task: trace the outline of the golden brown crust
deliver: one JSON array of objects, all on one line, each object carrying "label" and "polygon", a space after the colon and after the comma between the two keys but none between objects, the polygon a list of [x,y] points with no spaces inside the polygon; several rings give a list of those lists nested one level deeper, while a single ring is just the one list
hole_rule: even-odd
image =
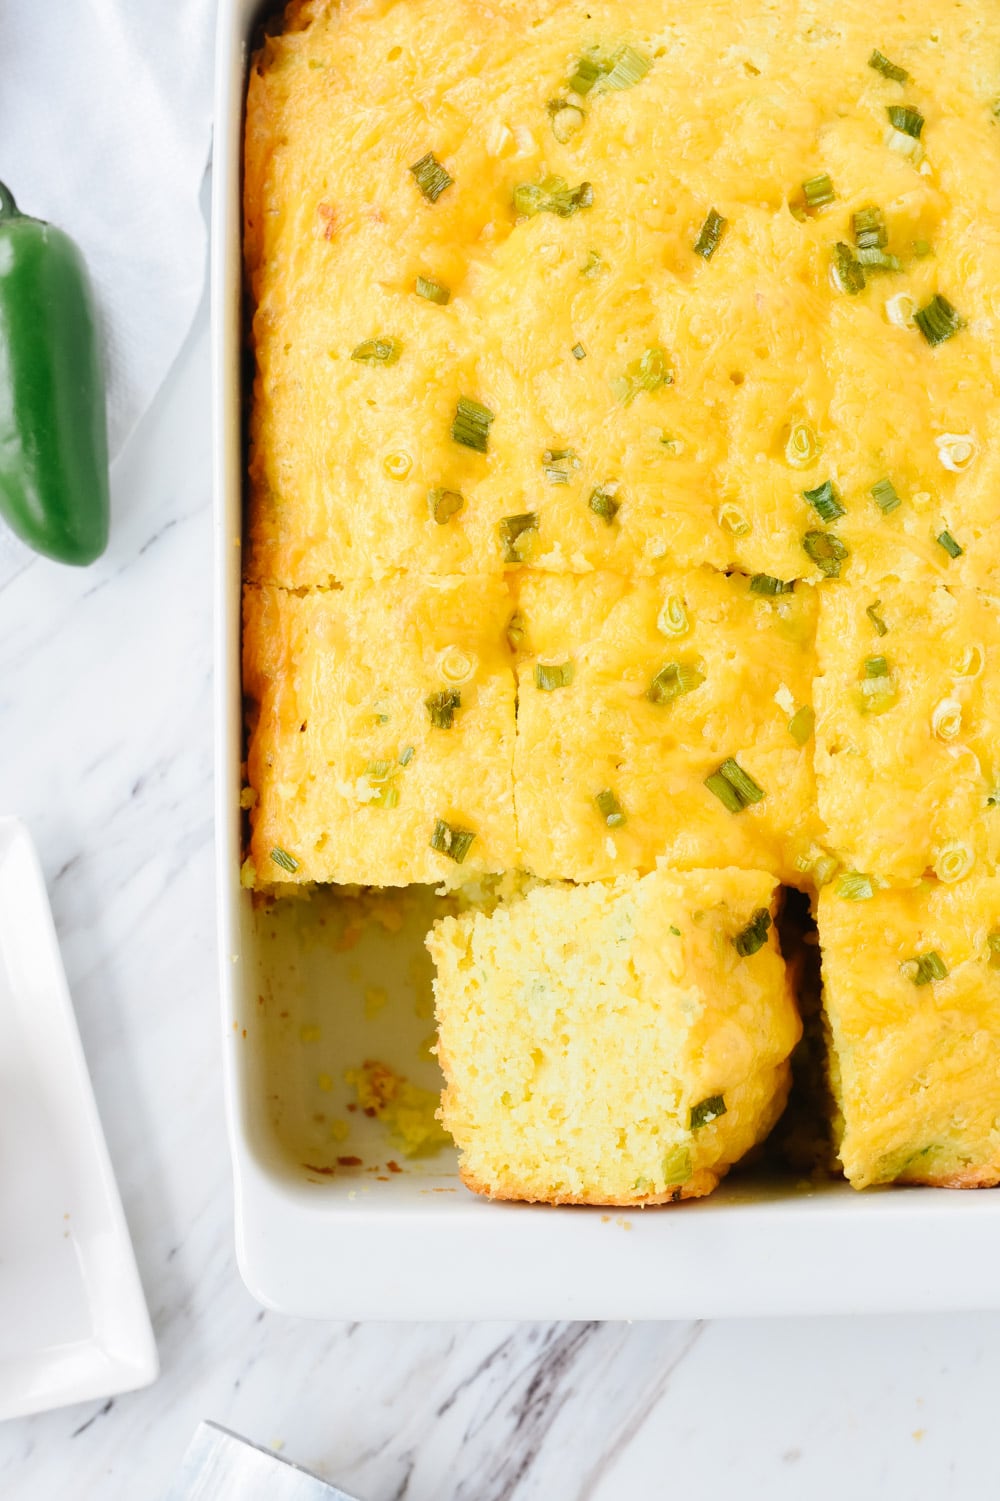
[{"label": "golden brown crust", "polygon": [[493,1200],[549,1204],[555,1206],[580,1206],[614,1208],[636,1208],[664,1206],[708,1195],[718,1184],[726,1169],[717,1174],[706,1170],[697,1171],[688,1183],[660,1194],[634,1197],[562,1193],[542,1194],[513,1180],[488,1184],[477,1178],[464,1164],[460,1164],[459,1171],[463,1184],[473,1192]]}]

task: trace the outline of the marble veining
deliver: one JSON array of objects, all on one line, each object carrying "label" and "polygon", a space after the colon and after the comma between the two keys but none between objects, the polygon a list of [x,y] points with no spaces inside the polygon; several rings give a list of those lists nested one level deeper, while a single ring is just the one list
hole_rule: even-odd
[{"label": "marble veining", "polygon": [[314,1468],[366,1501],[595,1501],[666,1496],[766,1498],[939,1498],[992,1494],[1000,1477],[993,1437],[1000,1370],[1000,1316],[948,1316],[694,1324],[359,1325],[302,1323],[260,1311],[243,1288],[235,1266],[230,1180],[223,1126],[214,946],[211,792],[211,546],[206,309],[164,391],[116,467],[113,549],[95,569],[79,574],[6,551],[0,557],[0,784],[3,807],[29,821],[43,860],[88,1059],[160,1347],[163,1376],[150,1390],[0,1427],[0,1495],[7,1501],[157,1501],[199,1418],[211,1417]]}]

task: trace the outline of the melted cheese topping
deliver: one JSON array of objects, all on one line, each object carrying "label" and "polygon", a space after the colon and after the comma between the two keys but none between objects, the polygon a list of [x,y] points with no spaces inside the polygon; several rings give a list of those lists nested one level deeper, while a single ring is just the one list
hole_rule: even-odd
[{"label": "melted cheese topping", "polygon": [[[885,891],[866,902],[846,902],[827,891],[820,894],[818,918],[822,946],[825,999],[836,1063],[832,1078],[840,1111],[840,1156],[849,1179],[857,1187],[892,1181],[935,1183],[954,1187],[990,1185],[1000,1181],[1000,1134],[996,1083],[1000,1070],[1000,970],[989,937],[998,931],[1000,880],[974,876],[955,886],[928,883],[915,890]],[[912,960],[928,953],[936,953],[948,974],[915,986]]]},{"label": "melted cheese topping", "polygon": [[[605,567],[643,573],[704,564],[819,579],[801,540],[819,522],[801,492],[831,478],[848,513],[835,529],[850,553],[841,574],[855,581],[891,572],[995,584],[1000,553],[997,516],[1000,274],[1000,127],[994,114],[1000,12],[990,4],[808,0],[798,7],[637,0],[625,12],[610,0],[363,4],[308,0],[291,8],[287,31],[266,43],[252,73],[247,124],[246,249],[254,306],[252,576],[296,587],[403,568],[446,573],[502,570],[498,524],[506,514],[538,513],[531,564],[559,572]],[[546,105],[565,97],[577,60],[594,47],[606,58],[628,43],[653,65],[632,88],[577,96],[584,124],[562,144]],[[831,283],[833,245],[854,245],[852,214],[879,206],[899,271],[871,271],[863,291],[850,296]],[[516,213],[514,190],[552,178],[591,186],[592,203],[569,215]],[[904,315],[942,293],[966,320],[962,333],[933,349]],[[464,394],[496,414],[485,456],[451,441],[452,414]],[[887,145],[888,106],[907,103],[925,116],[917,161]],[[661,350],[673,381],[623,402],[620,383],[648,350]],[[454,180],[431,204],[408,168],[431,151]],[[808,422],[818,443],[816,463],[799,470],[785,456],[790,427]],[[979,455],[959,473],[941,464],[937,438],[969,434]],[[571,447],[580,459],[568,486],[545,483],[543,453]],[[617,481],[622,509],[609,527],[587,507],[593,486]],[[444,526],[428,517],[428,490],[460,491],[466,506]],[[693,249],[710,208],[728,220],[720,245],[708,261]],[[398,341],[395,364],[365,364],[351,352],[375,337]],[[827,172],[835,198],[805,215],[801,183]],[[904,504],[884,518],[869,492],[889,476]],[[867,66],[874,45],[911,74],[903,85]],[[416,295],[418,275],[446,284],[452,295],[444,307]],[[933,540],[946,525],[966,551],[953,565]]]}]

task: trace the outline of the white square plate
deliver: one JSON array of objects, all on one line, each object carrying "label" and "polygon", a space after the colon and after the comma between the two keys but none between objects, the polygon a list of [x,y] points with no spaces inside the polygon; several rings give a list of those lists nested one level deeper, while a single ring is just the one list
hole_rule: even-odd
[{"label": "white square plate", "polygon": [[129,1236],[93,1096],[38,859],[26,827],[15,818],[0,818],[0,1418],[12,1417],[134,1389],[154,1381],[158,1371],[156,1349]]}]

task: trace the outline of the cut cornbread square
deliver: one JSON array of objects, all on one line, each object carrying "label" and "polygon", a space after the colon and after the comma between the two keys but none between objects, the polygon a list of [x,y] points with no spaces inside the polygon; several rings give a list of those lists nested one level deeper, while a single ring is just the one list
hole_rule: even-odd
[{"label": "cut cornbread square", "polygon": [[1000,855],[1000,621],[996,599],[974,590],[941,586],[921,587],[888,578],[869,591],[832,584],[821,589],[817,647],[818,676],[815,687],[818,804],[833,849],[847,868],[892,881],[913,882],[930,870],[945,882],[962,879],[973,868],[993,870]]},{"label": "cut cornbread square", "polygon": [[847,1177],[856,1188],[893,1181],[956,1187],[990,1186],[1000,1181],[1000,920],[1000,878],[973,875],[952,887],[929,879],[910,889],[879,890],[868,901],[847,901],[829,886],[820,893],[818,912],[825,1000],[831,1043],[831,1080],[838,1107],[839,1154]]},{"label": "cut cornbread square", "polygon": [[708,1194],[728,1168],[765,1136],[784,1107],[789,1057],[801,1031],[770,920],[777,882],[764,873],[731,869],[679,873],[662,868],[641,878],[624,877],[612,884],[540,887],[489,915],[472,911],[436,922],[427,943],[435,963],[439,1058],[446,1077],[440,1118],[459,1146],[461,1175],[469,1188],[492,1197],[562,1203],[619,1204],[660,1203]]},{"label": "cut cornbread square", "polygon": [[418,882],[458,883],[483,871],[501,871],[516,864],[512,791],[515,690],[504,629],[511,607],[503,579],[397,577],[299,596],[273,587],[248,587],[245,593],[244,686],[252,701],[248,769],[251,836],[248,878],[253,883],[325,881],[390,886]]},{"label": "cut cornbread square", "polygon": [[[541,878],[587,880],[652,869],[660,855],[679,867],[734,865],[769,870],[791,884],[806,883],[819,836],[812,765],[811,718],[815,592],[808,586],[773,595],[755,593],[747,579],[698,570],[662,579],[630,579],[603,571],[586,577],[523,575],[518,594],[521,645],[514,799],[522,864]],[[746,774],[745,796],[725,780]]]}]

